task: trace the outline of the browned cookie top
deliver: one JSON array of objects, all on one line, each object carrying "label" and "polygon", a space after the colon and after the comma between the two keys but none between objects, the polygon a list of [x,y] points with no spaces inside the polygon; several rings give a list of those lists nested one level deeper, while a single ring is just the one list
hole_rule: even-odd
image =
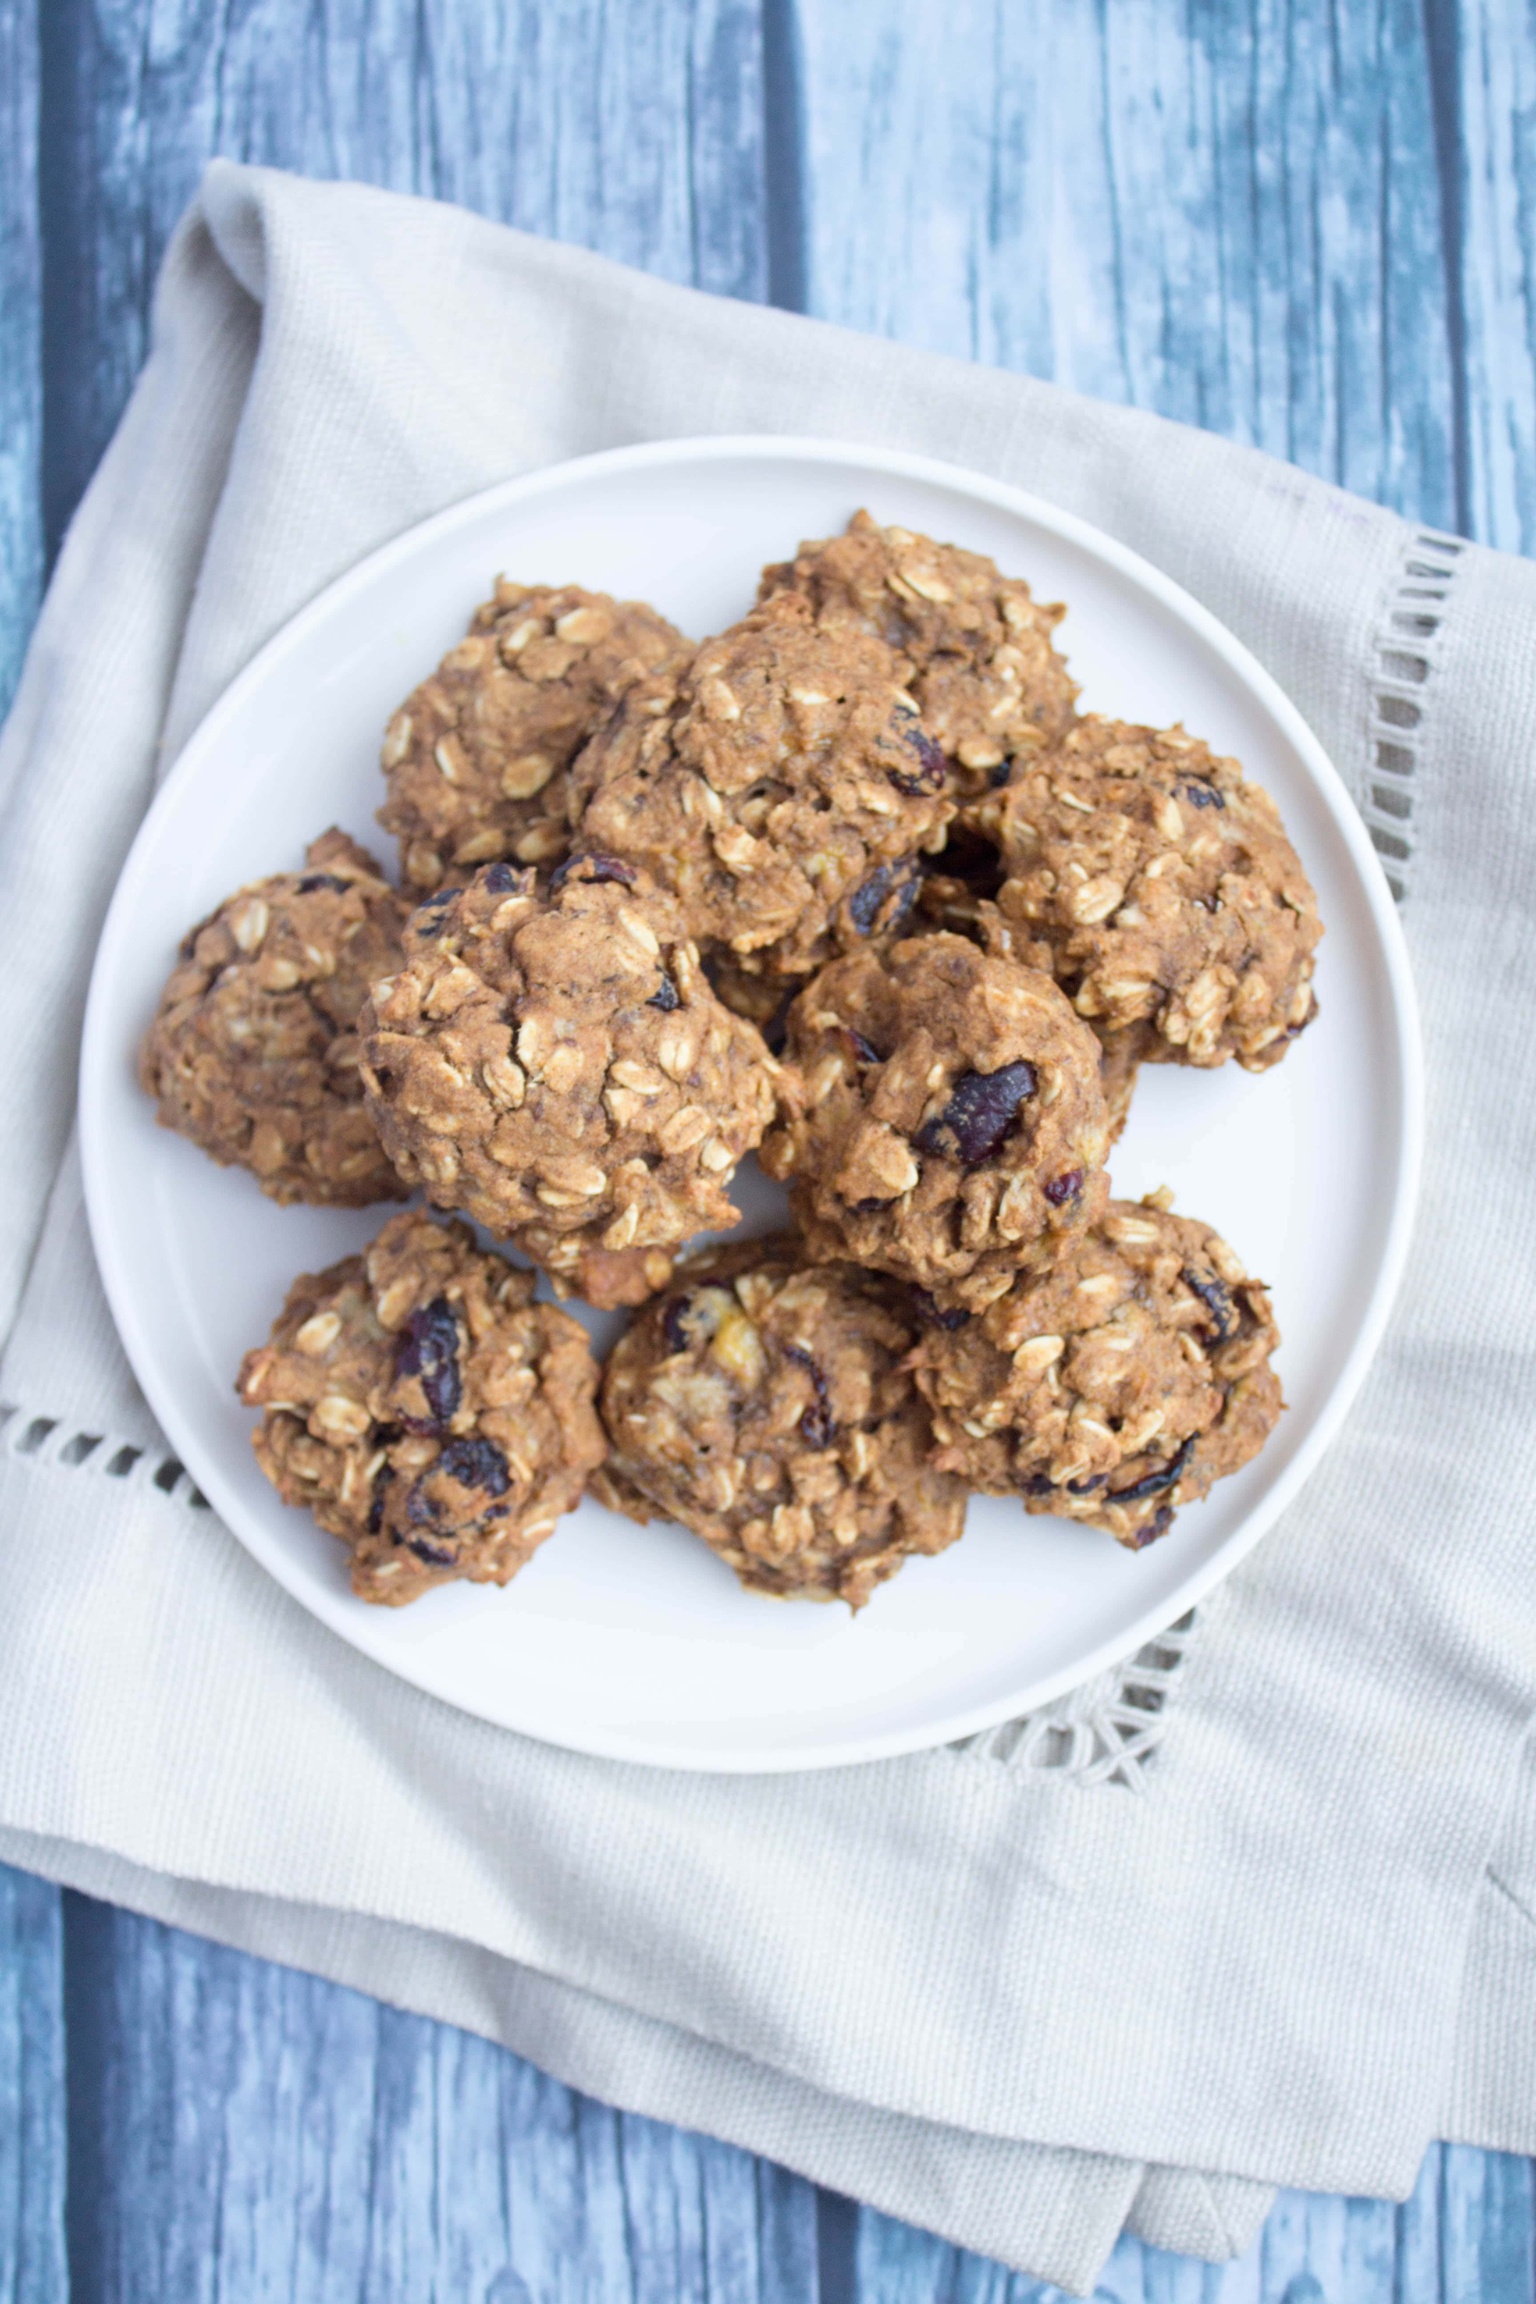
[{"label": "browned cookie top", "polygon": [[562,866],[546,885],[502,862],[483,869],[462,889],[439,891],[410,917],[401,969],[377,990],[363,1018],[365,1088],[381,1135],[404,1176],[441,1205],[462,1209],[598,1302],[637,1301],[666,1280],[669,1253],[694,1234],[738,1221],[725,1190],[739,1158],[759,1140],[773,1108],[777,1072],[758,1032],[715,999],[675,903],[623,860],[591,854]]},{"label": "browned cookie top", "polygon": [[577,752],[637,682],[681,668],[692,645],[652,608],[574,587],[521,586],[502,578],[492,599],[476,610],[469,632],[388,723],[382,756],[389,792],[378,821],[399,839],[405,882],[426,892],[480,864],[500,857],[549,866],[568,846],[567,768]]},{"label": "browned cookie top", "polygon": [[363,1108],[356,1022],[368,985],[399,965],[404,906],[373,858],[334,828],[307,848],[305,872],[275,874],[241,889],[188,935],[140,1050],[139,1073],[144,1090],[157,1101],[159,1122],[187,1136],[221,1164],[245,1166],[273,1199],[353,1206],[402,1196],[402,1187]]},{"label": "browned cookie top", "polygon": [[855,1610],[912,1553],[936,1553],[960,1537],[967,1503],[963,1486],[928,1463],[929,1416],[903,1363],[917,1332],[903,1289],[845,1264],[806,1267],[798,1242],[782,1239],[747,1243],[687,1260],[670,1292],[639,1316],[608,1357],[601,1404],[614,1452],[594,1491],[640,1521],[657,1514],[677,1520],[712,1544],[748,1587],[771,1594],[845,1600]]},{"label": "browned cookie top", "polygon": [[985,1493],[1022,1496],[1027,1510],[1088,1521],[1135,1549],[1165,1532],[1178,1505],[1195,1500],[1257,1453],[1282,1412],[1280,1384],[1269,1362],[1279,1340],[1266,1293],[1210,1227],[1146,1203],[1113,1202],[1047,1273],[1024,1276],[977,1318],[936,1318],[915,1357],[917,1381],[933,1409],[937,1465]]},{"label": "browned cookie top", "polygon": [[1004,760],[1061,733],[1071,721],[1077,690],[1051,640],[1065,608],[1035,603],[1024,581],[1002,576],[990,558],[896,527],[882,528],[861,510],[841,537],[802,544],[794,561],[765,568],[759,597],[794,591],[809,599],[821,624],[873,633],[906,659],[925,728],[956,768],[958,790],[980,790]]},{"label": "browned cookie top", "polygon": [[1241,767],[1178,729],[1159,731],[1092,717],[1080,720],[1050,755],[1020,765],[1012,784],[975,812],[999,843],[1006,876],[997,901],[1005,918],[1050,946],[1056,975],[1080,1013],[1107,1030],[1150,1024],[1159,1058],[1212,1067],[1232,1057],[1252,1071],[1275,1064],[1315,1012],[1312,984],[1315,948],[1322,932],[1313,892],[1268,793],[1243,778]]},{"label": "browned cookie top", "polygon": [[800,995],[790,1013],[786,1057],[803,1089],[794,1108],[763,1145],[763,1166],[792,1182],[792,1205],[813,1254],[871,1265],[973,1306],[1004,1290],[1021,1264],[1049,1256],[1103,1204],[1106,1121],[1096,1040],[1048,977],[951,934],[939,933],[835,961]]},{"label": "browned cookie top", "polygon": [[477,1248],[468,1228],[408,1212],[392,1217],[367,1251],[295,1282],[267,1343],[245,1355],[237,1387],[243,1402],[266,1413],[251,1437],[262,1469],[287,1504],[303,1506],[350,1547],[352,1587],[364,1599],[399,1606],[435,1584],[461,1579],[506,1584],[576,1502],[606,1449],[593,1404],[598,1372],[579,1323],[533,1300],[534,1277]]},{"label": "browned cookie top", "polygon": [[859,631],[818,629],[807,602],[789,593],[703,646],[675,689],[640,688],[586,749],[572,774],[574,804],[583,810],[574,844],[639,863],[675,896],[696,939],[728,949],[749,973],[806,976],[839,944],[860,942],[903,897],[910,862],[925,845],[939,843],[950,814],[942,758],[924,734],[889,648]]}]

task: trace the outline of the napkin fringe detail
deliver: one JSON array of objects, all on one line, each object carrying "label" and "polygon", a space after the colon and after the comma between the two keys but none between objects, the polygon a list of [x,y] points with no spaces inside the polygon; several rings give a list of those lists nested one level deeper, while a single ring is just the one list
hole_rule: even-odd
[{"label": "napkin fringe detail", "polygon": [[[1199,1623],[1199,1610],[1192,1610],[1130,1657],[1037,1711],[957,1742],[951,1749],[960,1754],[1081,1785],[1116,1784],[1138,1791],[1166,1731],[1166,1710]],[[184,1465],[164,1445],[150,1446],[41,1412],[23,1403],[0,1401],[0,1453],[53,1468],[150,1488],[194,1511],[210,1509]]]},{"label": "napkin fringe detail", "polygon": [[1101,1673],[1040,1710],[957,1742],[951,1749],[1023,1772],[1040,1773],[1081,1785],[1114,1784],[1141,1792],[1166,1730],[1167,1714],[1188,1650],[1200,1628],[1200,1612],[1193,1609],[1125,1661]]},{"label": "napkin fringe detail", "polygon": [[1401,903],[1408,894],[1413,854],[1414,783],[1422,746],[1428,688],[1437,667],[1448,604],[1464,542],[1424,528],[1408,529],[1396,582],[1389,593],[1375,638],[1376,664],[1373,676],[1366,779],[1360,806],[1394,896]]},{"label": "napkin fringe detail", "polygon": [[84,1427],[13,1402],[0,1402],[0,1452],[57,1468],[152,1488],[192,1509],[208,1510],[208,1503],[180,1461],[160,1444],[159,1448]]}]

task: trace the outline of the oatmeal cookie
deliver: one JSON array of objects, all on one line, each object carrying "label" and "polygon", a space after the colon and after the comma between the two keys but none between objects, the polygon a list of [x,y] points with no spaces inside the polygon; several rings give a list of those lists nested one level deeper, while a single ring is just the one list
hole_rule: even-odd
[{"label": "oatmeal cookie", "polygon": [[399,840],[404,881],[426,892],[482,863],[503,857],[549,866],[567,851],[567,769],[578,751],[636,683],[682,669],[692,645],[653,609],[573,587],[527,587],[502,578],[492,599],[476,610],[469,632],[390,720],[381,755],[389,792],[378,821]]},{"label": "oatmeal cookie", "polygon": [[613,1447],[593,1492],[641,1522],[657,1514],[679,1521],[713,1546],[749,1588],[774,1595],[844,1600],[854,1610],[912,1554],[940,1552],[962,1534],[967,1499],[962,1484],[929,1464],[929,1416],[904,1365],[918,1328],[899,1285],[846,1265],[807,1266],[798,1243],[784,1237],[703,1253],[680,1266],[674,1289],[640,1315],[608,1356],[601,1407]]},{"label": "oatmeal cookie", "polygon": [[296,1280],[267,1343],[246,1354],[236,1388],[245,1404],[265,1411],[251,1438],[262,1470],[288,1505],[301,1505],[350,1548],[352,1588],[365,1600],[400,1606],[435,1585],[459,1579],[506,1584],[575,1504],[606,1449],[593,1401],[599,1372],[580,1325],[565,1313],[533,1301],[534,1277],[477,1248],[468,1228],[407,1211],[390,1219],[365,1253]]},{"label": "oatmeal cookie", "polygon": [[307,848],[305,872],[276,874],[243,888],[188,934],[139,1053],[139,1078],[163,1125],[188,1137],[221,1164],[243,1166],[275,1201],[358,1206],[404,1194],[363,1106],[356,1022],[368,985],[399,965],[405,907],[369,854],[334,827]]},{"label": "oatmeal cookie", "polygon": [[1025,1275],[977,1318],[933,1319],[913,1361],[919,1386],[933,1409],[936,1465],[984,1493],[1022,1496],[1026,1510],[1089,1522],[1136,1550],[1165,1532],[1176,1510],[1257,1455],[1284,1406],[1270,1358],[1279,1340],[1266,1293],[1209,1226],[1166,1212],[1155,1199],[1140,1204],[1115,1201],[1044,1274]]},{"label": "oatmeal cookie", "polygon": [[1106,1128],[1097,1043],[1048,976],[943,932],[836,960],[800,995],[790,1013],[786,1058],[800,1087],[796,1103],[761,1148],[764,1169],[792,1183],[791,1204],[814,1256],[849,1259],[907,1278],[973,1309],[1006,1289],[1022,1264],[1048,1258],[1104,1204]]},{"label": "oatmeal cookie", "polygon": [[804,979],[838,947],[864,941],[901,906],[921,848],[940,845],[950,814],[942,757],[924,733],[889,648],[861,632],[818,630],[807,602],[792,593],[770,603],[703,648],[671,692],[654,684],[634,692],[572,770],[573,804],[582,810],[574,845],[627,858],[672,892],[700,945],[729,951],[738,975]]},{"label": "oatmeal cookie", "polygon": [[1083,718],[1049,756],[1020,764],[1010,785],[976,813],[999,844],[1006,875],[996,902],[1006,920],[1050,946],[1055,974],[1081,1015],[1105,1032],[1150,1025],[1155,1058],[1211,1067],[1232,1058],[1255,1072],[1275,1064],[1316,1012],[1311,978],[1321,927],[1312,890],[1268,793],[1181,729],[1158,731],[1099,718]]},{"label": "oatmeal cookie", "polygon": [[978,792],[1006,760],[1064,732],[1072,718],[1077,690],[1051,640],[1065,608],[1036,603],[1024,581],[1002,576],[990,558],[895,527],[882,528],[861,510],[841,537],[802,544],[794,561],[765,568],[759,598],[795,591],[808,599],[823,627],[871,632],[903,657],[925,728],[953,766],[957,791]]},{"label": "oatmeal cookie", "polygon": [[438,891],[410,917],[402,968],[376,988],[361,1021],[367,1104],[402,1175],[440,1205],[461,1209],[596,1303],[638,1302],[667,1280],[671,1251],[698,1231],[733,1227],[739,1215],[724,1192],[739,1159],[758,1142],[773,1110],[778,1069],[753,1026],[726,1012],[712,992],[676,905],[624,860],[590,853],[559,868],[548,883],[499,861],[458,889]]}]

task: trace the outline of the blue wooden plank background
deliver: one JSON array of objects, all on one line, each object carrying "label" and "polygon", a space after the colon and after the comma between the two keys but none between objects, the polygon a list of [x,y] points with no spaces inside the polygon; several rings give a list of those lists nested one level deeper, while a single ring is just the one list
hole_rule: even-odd
[{"label": "blue wooden plank background", "polygon": [[[0,0],[0,702],[10,695],[47,563],[143,359],[152,277],[169,228],[213,152],[435,194],[720,293],[768,300],[1131,401],[1265,447],[1427,522],[1515,550],[1536,551],[1536,33],[1527,0],[809,0],[805,0]],[[0,2304],[166,2299],[653,2300],[660,2304],[1021,2304],[1035,2286],[727,2148],[586,2102],[489,2045],[0,1869]],[[1524,2160],[1437,2147],[1406,2207],[1283,2196],[1249,2258],[1222,2273],[1123,2242],[1101,2284],[1121,2304],[1369,2304],[1536,2299],[1536,2170]]]}]

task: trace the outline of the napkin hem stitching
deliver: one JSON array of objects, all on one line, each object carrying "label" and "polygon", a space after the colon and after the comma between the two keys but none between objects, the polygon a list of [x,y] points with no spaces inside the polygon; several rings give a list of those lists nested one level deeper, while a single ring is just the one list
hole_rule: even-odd
[{"label": "napkin hem stitching", "polygon": [[[1165,1735],[1168,1714],[1189,1646],[1199,1630],[1200,1611],[1192,1610],[1129,1657],[1038,1710],[951,1745],[955,1754],[1066,1784],[1089,1786],[1109,1783],[1140,1792]],[[146,1444],[43,1413],[18,1401],[0,1401],[0,1453],[38,1465],[153,1490],[191,1510],[208,1511],[210,1506],[184,1466],[163,1442]]]},{"label": "napkin hem stitching", "polygon": [[83,1471],[95,1478],[108,1478],[136,1487],[148,1486],[191,1509],[208,1510],[209,1504],[183,1465],[163,1443],[146,1444],[33,1411],[20,1403],[0,1401],[0,1451],[60,1470]]},{"label": "napkin hem stitching", "polygon": [[949,1748],[958,1755],[1083,1786],[1111,1783],[1133,1791],[1143,1792],[1167,1729],[1167,1717],[1189,1649],[1200,1628],[1200,1610],[1193,1609],[1126,1659],[1037,1711],[961,1740]]},{"label": "napkin hem stitching", "polygon": [[1367,770],[1360,808],[1395,900],[1404,902],[1409,892],[1413,859],[1414,782],[1421,756],[1428,689],[1436,670],[1451,590],[1466,543],[1424,527],[1412,527],[1402,549],[1397,578],[1388,595],[1374,640],[1377,662],[1372,684]]}]

